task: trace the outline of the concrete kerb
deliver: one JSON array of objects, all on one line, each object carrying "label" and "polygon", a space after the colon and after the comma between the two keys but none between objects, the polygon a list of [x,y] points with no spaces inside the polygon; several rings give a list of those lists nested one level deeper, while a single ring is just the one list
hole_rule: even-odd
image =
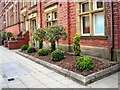
[{"label": "concrete kerb", "polygon": [[120,68],[118,64],[114,66],[111,66],[111,67],[100,71],[89,75],[88,76],[84,76],[69,70],[65,69],[53,64],[47,62],[34,57],[29,55],[22,52],[17,51],[16,53],[28,58],[40,64],[42,64],[42,65],[54,70],[59,73],[69,77],[75,80],[80,82],[85,85],[89,84],[90,83],[100,79],[104,77],[112,74],[120,70]]}]

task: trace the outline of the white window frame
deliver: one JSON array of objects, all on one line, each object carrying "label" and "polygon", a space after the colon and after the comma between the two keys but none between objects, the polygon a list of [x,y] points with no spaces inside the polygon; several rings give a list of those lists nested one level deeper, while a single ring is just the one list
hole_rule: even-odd
[{"label": "white window frame", "polygon": [[31,0],[30,5],[31,7],[37,4],[37,0]]},{"label": "white window frame", "polygon": [[22,0],[22,7],[25,7],[25,0]]},{"label": "white window frame", "polygon": [[103,7],[101,8],[97,8],[97,1],[98,1],[100,0],[97,0],[93,1],[93,10],[102,9],[104,8],[104,1],[102,0],[103,4]]},{"label": "white window frame", "polygon": [[56,18],[55,17],[55,13],[57,13],[57,17],[59,16],[58,15],[57,11],[53,11],[55,12],[52,12],[52,18],[53,20],[57,20],[57,18]]},{"label": "white window frame", "polygon": [[26,31],[28,31],[28,21],[26,19]]},{"label": "white window frame", "polygon": [[36,5],[37,4],[37,0],[34,0],[34,3],[32,4]]},{"label": "white window frame", "polygon": [[[104,34],[96,34],[95,31],[95,15],[98,14],[105,14],[102,12],[100,13],[94,13],[93,16],[93,30],[94,36],[104,36],[105,35],[105,32],[104,33]],[[104,32],[105,30],[105,28],[104,26]]]},{"label": "white window frame", "polygon": [[[81,32],[82,36],[90,36],[90,33],[88,33],[84,34],[83,31],[83,20],[82,22],[83,18],[84,17],[88,16],[88,17],[90,16],[88,15],[84,15],[82,16],[81,17]],[[90,18],[89,18],[89,22],[90,22]]]},{"label": "white window frame", "polygon": [[[86,3],[88,3],[90,7],[90,3],[88,2],[82,2],[81,5],[81,13],[86,13],[84,12],[83,11],[82,5]],[[89,12],[90,9],[87,9],[89,10],[85,12]]]}]

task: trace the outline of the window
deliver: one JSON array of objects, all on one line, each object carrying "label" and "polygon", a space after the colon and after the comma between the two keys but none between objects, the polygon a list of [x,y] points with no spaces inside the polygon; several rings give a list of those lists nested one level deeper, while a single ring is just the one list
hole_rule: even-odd
[{"label": "window", "polygon": [[33,32],[36,31],[37,26],[36,23],[36,19],[32,19],[34,20],[31,20],[31,28]]},{"label": "window", "polygon": [[104,35],[104,14],[102,13],[98,14],[94,14],[94,34],[97,35]]},{"label": "window", "polygon": [[94,1],[93,4],[93,8],[94,10],[97,9],[103,8],[104,4],[102,0],[96,0],[98,1]]},{"label": "window", "polygon": [[24,13],[24,15],[22,15],[23,21],[22,26],[22,30],[23,32],[28,31],[28,24],[27,17]]},{"label": "window", "polygon": [[31,33],[30,32],[31,36],[32,41],[31,39],[32,43],[31,41],[32,45],[34,45],[36,49],[38,46],[39,45],[37,40],[34,40],[32,39],[35,31],[36,31],[37,26],[36,22],[36,18],[32,18],[30,21],[30,27]]},{"label": "window", "polygon": [[53,11],[49,13],[47,13],[46,17],[47,17],[46,21],[47,23],[47,27],[54,25],[58,24],[57,23],[57,11]]},{"label": "window", "polygon": [[6,16],[4,14],[3,18],[4,22],[3,20],[3,28],[7,27],[6,26]]},{"label": "window", "polygon": [[26,7],[25,6],[25,0],[22,0],[22,8]]},{"label": "window", "polygon": [[81,20],[82,20],[82,26],[83,34],[90,34],[90,27],[89,16],[83,16]]},{"label": "window", "polygon": [[97,2],[97,8],[102,8],[103,6],[103,2]]},{"label": "window", "polygon": [[81,6],[82,10],[81,8],[82,12],[90,11],[89,10],[89,3],[87,1],[86,3],[82,3]]},{"label": "window", "polygon": [[14,23],[14,17],[13,6],[10,10],[10,25],[13,25]]},{"label": "window", "polygon": [[104,4],[102,0],[96,0],[98,1],[90,2],[92,1],[86,2],[82,2],[78,5],[80,5],[80,8],[81,12],[79,13],[80,23],[81,23],[80,25],[81,33],[83,36],[86,35],[101,36],[105,35],[104,31],[105,32],[104,28],[105,28],[104,22],[105,24],[104,17]]},{"label": "window", "polygon": [[31,0],[30,3],[30,5],[31,7],[37,4],[37,1],[35,0]]},{"label": "window", "polygon": [[18,12],[17,3],[15,7],[16,7],[15,14],[16,12],[16,24],[18,21],[18,15],[17,10]]},{"label": "window", "polygon": [[54,20],[57,19],[57,12],[53,12],[52,15],[53,13],[53,18]]},{"label": "window", "polygon": [[23,32],[27,31],[26,30],[26,16],[25,15],[21,16],[23,17],[22,29]]},{"label": "window", "polygon": [[7,26],[9,26],[9,12],[7,12]]}]

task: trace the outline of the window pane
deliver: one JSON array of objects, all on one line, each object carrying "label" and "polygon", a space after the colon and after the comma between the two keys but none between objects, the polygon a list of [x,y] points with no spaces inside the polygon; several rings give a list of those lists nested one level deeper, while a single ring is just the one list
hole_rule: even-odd
[{"label": "window pane", "polygon": [[104,35],[104,14],[96,14],[94,18],[95,20],[94,19],[95,23],[94,21],[95,27],[95,34],[100,35]]},{"label": "window pane", "polygon": [[97,8],[103,8],[103,2],[101,1],[97,1]]},{"label": "window pane", "polygon": [[84,16],[86,17],[82,17],[82,22],[83,26],[82,24],[83,28],[83,34],[89,34],[90,32],[90,27],[89,16]]},{"label": "window pane", "polygon": [[52,13],[48,13],[47,16],[47,21],[51,21],[52,19]]},{"label": "window pane", "polygon": [[89,10],[89,3],[83,3],[82,6],[82,12],[90,11]]},{"label": "window pane", "polygon": [[53,12],[53,19],[57,19],[57,12]]}]

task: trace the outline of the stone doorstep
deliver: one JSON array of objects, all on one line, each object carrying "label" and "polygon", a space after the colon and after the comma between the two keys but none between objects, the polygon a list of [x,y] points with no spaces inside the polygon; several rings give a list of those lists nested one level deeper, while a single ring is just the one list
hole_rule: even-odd
[{"label": "stone doorstep", "polygon": [[69,77],[71,77],[71,78],[80,82],[85,85],[89,84],[90,83],[100,79],[104,77],[112,74],[120,70],[120,68],[118,64],[109,68],[105,69],[95,73],[91,74],[87,76],[84,76],[69,70],[63,68],[58,66],[44,61],[29,55],[18,51],[16,53],[28,58],[34,61],[47,67],[50,69],[52,69],[59,73],[66,75]]}]

